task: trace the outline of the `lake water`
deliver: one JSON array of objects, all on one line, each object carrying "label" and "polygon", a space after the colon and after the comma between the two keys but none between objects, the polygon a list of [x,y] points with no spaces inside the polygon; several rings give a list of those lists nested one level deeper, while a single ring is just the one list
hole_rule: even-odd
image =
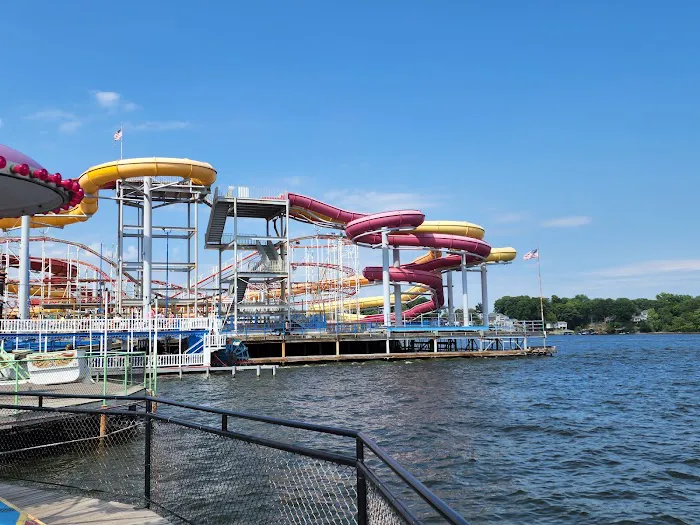
[{"label": "lake water", "polygon": [[574,336],[550,338],[559,351],[556,357],[515,359],[462,359],[303,366],[280,369],[274,379],[267,370],[258,379],[253,372],[240,372],[234,380],[230,375],[214,375],[207,381],[200,375],[160,379],[160,395],[211,405],[364,430],[472,523],[700,523],[700,335],[626,335],[622,336]]}]

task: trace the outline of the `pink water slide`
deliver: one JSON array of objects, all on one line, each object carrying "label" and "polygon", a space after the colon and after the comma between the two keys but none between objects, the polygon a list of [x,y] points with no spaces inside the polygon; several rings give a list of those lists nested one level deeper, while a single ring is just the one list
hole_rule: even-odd
[{"label": "pink water slide", "polygon": [[[431,291],[433,299],[402,312],[403,319],[409,320],[442,307],[444,298],[441,272],[453,270],[461,265],[462,254],[466,255],[467,266],[481,263],[491,253],[491,246],[482,240],[464,236],[444,233],[434,233],[423,229],[420,233],[411,231],[424,224],[425,217],[422,212],[415,210],[400,210],[369,214],[355,213],[338,208],[312,198],[292,193],[288,193],[292,216],[299,219],[312,222],[316,221],[344,228],[348,238],[357,244],[375,247],[382,244],[382,230],[389,230],[388,245],[397,248],[422,248],[460,252],[417,264],[413,263],[389,268],[389,278],[392,283],[415,283],[427,286]],[[362,273],[369,281],[382,281],[382,267],[366,267]],[[362,321],[371,322],[381,322],[385,319],[382,314],[365,316]]]}]

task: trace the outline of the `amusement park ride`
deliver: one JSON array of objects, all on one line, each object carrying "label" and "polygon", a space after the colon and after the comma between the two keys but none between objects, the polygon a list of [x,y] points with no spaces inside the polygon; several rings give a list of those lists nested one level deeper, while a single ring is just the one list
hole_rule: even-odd
[{"label": "amusement park ride", "polygon": [[[326,314],[336,322],[353,321],[398,323],[441,309],[445,300],[442,273],[447,277],[449,318],[454,322],[451,288],[452,271],[478,270],[484,274],[488,265],[512,261],[516,257],[513,248],[492,248],[483,240],[484,229],[472,223],[453,221],[426,221],[421,211],[405,210],[368,215],[342,210],[303,195],[281,192],[252,195],[249,187],[234,187],[209,195],[217,174],[209,164],[183,159],[150,158],[117,160],[90,168],[76,181],[57,180],[33,160],[2,146],[4,174],[72,192],[62,201],[43,206],[54,206],[49,213],[33,213],[28,225],[43,232],[29,240],[39,254],[32,254],[23,267],[22,237],[5,236],[1,264],[9,274],[3,294],[5,315],[37,316],[98,314],[106,304],[106,314],[151,316],[157,298],[163,314],[194,317],[215,314],[224,317],[240,312],[244,318],[263,319],[288,318],[294,314]],[[69,240],[50,237],[47,228],[85,221],[97,211],[98,191],[115,189],[118,214],[116,254]],[[202,204],[212,207],[204,247],[219,250],[219,265],[208,272],[199,272],[199,211]],[[153,238],[186,241],[186,261],[152,260]],[[393,264],[367,268],[360,275],[358,246],[381,249],[384,260],[393,255]],[[164,224],[177,214],[160,214],[165,218],[154,226],[157,210],[176,204],[187,206],[185,225]],[[290,237],[290,219],[317,225],[317,234],[298,238]],[[360,297],[360,288],[382,281],[385,293],[379,297]],[[400,264],[400,250],[429,250],[408,264]],[[22,225],[23,220],[16,217],[0,219],[0,228],[7,231]],[[396,311],[364,316],[363,311],[383,307],[387,296]],[[402,303],[426,296],[430,299],[402,312]],[[250,231],[258,218],[260,232],[239,232],[241,221]],[[130,241],[137,246],[127,261],[125,244]],[[390,283],[403,300],[395,303],[388,289]],[[233,218],[233,232],[225,233],[227,218]],[[171,279],[169,273],[184,273],[185,279]],[[65,256],[55,256],[59,245],[65,246]],[[231,259],[222,261],[223,252],[233,251]],[[401,283],[413,284],[410,289],[400,292]],[[153,273],[166,274],[166,279],[153,279]],[[15,279],[12,269],[22,267]],[[27,309],[22,293],[28,291]],[[51,244],[51,255],[47,255],[46,244]],[[321,228],[337,230],[323,234]]]},{"label": "amusement park ride", "polygon": [[[365,214],[344,210],[296,193],[255,191],[247,187],[212,188],[217,174],[210,164],[191,160],[159,157],[117,160],[89,168],[75,181],[50,173],[30,157],[0,145],[0,187],[7,190],[4,195],[24,195],[23,199],[2,200],[0,226],[5,232],[0,259],[5,278],[2,291],[3,315],[26,323],[0,326],[0,338],[31,336],[32,323],[41,321],[45,337],[53,331],[51,321],[98,319],[105,325],[127,319],[150,327],[160,322],[163,328],[190,326],[208,330],[200,345],[187,341],[188,351],[221,350],[234,338],[274,333],[282,339],[282,359],[285,336],[295,331],[311,333],[334,326],[334,332],[382,330],[389,342],[389,332],[424,325],[426,316],[455,330],[489,330],[478,319],[474,328],[468,315],[457,321],[452,281],[454,270],[462,276],[462,311],[468,313],[467,272],[478,272],[481,282],[482,319],[488,319],[487,267],[512,261],[516,255],[514,248],[492,248],[485,240],[483,227],[463,221],[430,221],[418,210],[400,210]],[[118,211],[116,250],[102,250],[50,235],[48,228],[85,221],[98,211],[98,193],[113,195]],[[204,272],[200,263],[200,206],[209,208],[209,218],[204,235],[204,248],[218,252],[218,265]],[[381,250],[383,266],[360,269],[360,247]],[[316,234],[294,238],[289,229],[293,220],[314,225]],[[364,297],[361,288],[381,283],[382,295]],[[166,249],[154,258],[153,239],[165,239]],[[177,205],[184,213],[162,213],[163,208]],[[178,241],[184,248],[171,253],[168,243]],[[401,257],[418,250],[407,262]],[[442,322],[436,314],[446,312]],[[11,232],[20,227],[20,237]],[[31,228],[40,233],[31,238]]]}]

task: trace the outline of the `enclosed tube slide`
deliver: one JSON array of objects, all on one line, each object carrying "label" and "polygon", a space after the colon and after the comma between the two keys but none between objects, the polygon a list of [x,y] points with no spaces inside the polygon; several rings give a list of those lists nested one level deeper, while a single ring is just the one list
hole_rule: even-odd
[{"label": "enclosed tube slide", "polygon": [[[406,282],[427,286],[431,291],[433,299],[402,312],[403,318],[409,320],[442,307],[444,300],[441,272],[453,269],[461,265],[462,254],[466,254],[467,266],[488,262],[492,252],[491,246],[483,240],[484,228],[471,223],[454,221],[426,221],[423,213],[417,210],[401,210],[369,214],[364,214],[346,211],[306,196],[289,193],[290,213],[295,219],[344,229],[349,239],[359,244],[374,247],[381,245],[383,231],[392,232],[387,235],[388,246],[399,248],[426,248],[452,251],[460,253],[442,257],[416,261],[412,263],[389,268],[389,280],[396,283]],[[511,248],[495,250],[493,262],[504,262],[515,258],[515,250]],[[380,281],[382,277],[382,267],[366,267],[362,273],[369,281]],[[383,315],[371,315],[362,319],[369,322],[383,320]]]},{"label": "enclosed tube slide", "polygon": [[[84,192],[84,198],[80,203],[62,213],[32,216],[31,227],[41,228],[49,226],[60,227],[85,221],[93,215],[98,209],[98,193],[100,189],[120,180],[143,177],[171,176],[193,181],[196,185],[209,186],[216,180],[216,171],[210,164],[187,159],[151,157],[145,158],[124,159],[101,164],[90,168],[81,175],[78,181],[80,187]],[[19,227],[21,219],[12,218],[0,219],[0,229],[5,230]]]}]

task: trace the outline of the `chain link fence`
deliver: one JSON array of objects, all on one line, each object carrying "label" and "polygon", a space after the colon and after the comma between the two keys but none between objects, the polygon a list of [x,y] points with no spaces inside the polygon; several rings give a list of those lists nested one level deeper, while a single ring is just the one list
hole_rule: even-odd
[{"label": "chain link fence", "polygon": [[370,439],[354,431],[221,410],[143,396],[61,396],[49,393],[19,392],[20,405],[13,403],[13,393],[0,393],[0,479],[16,483],[48,484],[54,488],[153,509],[172,523],[243,524],[356,524],[461,523],[466,522],[407,472]]}]

